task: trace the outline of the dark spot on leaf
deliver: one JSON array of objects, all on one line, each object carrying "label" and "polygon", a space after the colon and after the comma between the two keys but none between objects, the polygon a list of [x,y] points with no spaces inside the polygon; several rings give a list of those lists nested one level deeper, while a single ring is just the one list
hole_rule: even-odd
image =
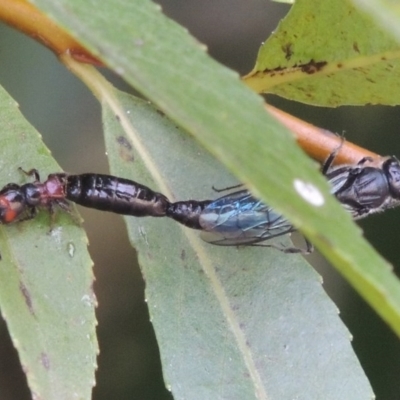
[{"label": "dark spot on leaf", "polygon": [[293,54],[292,45],[292,43],[288,43],[284,45],[283,44],[282,49],[285,54],[285,58],[288,62],[290,60]]},{"label": "dark spot on leaf", "polygon": [[186,258],[186,253],[184,249],[181,251],[181,259],[183,262]]},{"label": "dark spot on leaf", "polygon": [[359,46],[358,48],[358,44],[357,42],[353,42],[353,47],[354,51],[357,51],[355,52],[360,53]]},{"label": "dark spot on leaf", "polygon": [[132,149],[132,145],[130,143],[127,138],[121,135],[122,136],[117,137],[117,139],[116,139],[118,144],[130,150]]},{"label": "dark spot on leaf", "polygon": [[29,291],[25,285],[20,280],[20,283],[19,288],[24,298],[25,302],[28,307],[29,311],[32,315],[35,315],[33,308],[31,296]]},{"label": "dark spot on leaf", "polygon": [[119,115],[115,115],[116,120],[119,122],[120,122],[120,119]]},{"label": "dark spot on leaf", "polygon": [[46,353],[42,352],[40,356],[41,363],[46,370],[49,370],[50,368],[50,361],[48,355]]},{"label": "dark spot on leaf", "polygon": [[391,64],[387,64],[386,68],[384,69],[387,71],[391,72],[393,68],[393,65]]},{"label": "dark spot on leaf", "polygon": [[118,136],[116,140],[119,145],[119,154],[122,159],[126,162],[133,162],[134,158],[132,150],[132,146],[130,142],[129,142],[127,138],[121,135],[122,136]]},{"label": "dark spot on leaf", "polygon": [[165,115],[165,113],[158,109],[156,109],[156,112],[160,115],[164,117]]},{"label": "dark spot on leaf", "polygon": [[328,62],[324,61],[317,62],[312,59],[310,59],[312,60],[308,63],[301,66],[301,70],[306,73],[309,74],[314,74],[315,72],[319,72],[323,67],[327,65],[327,63]]},{"label": "dark spot on leaf", "polygon": [[382,61],[386,61],[388,59],[384,56],[382,56],[381,59]]},{"label": "dark spot on leaf", "polygon": [[283,75],[300,70],[307,74],[313,74],[323,69],[327,65],[327,61],[320,61],[316,62],[312,58],[308,63],[296,64],[291,67],[277,67],[273,69],[266,69],[261,73],[269,73],[273,77],[277,72],[279,75]]},{"label": "dark spot on leaf", "polygon": [[276,72],[284,71],[289,69],[289,66],[288,68],[284,67],[277,67],[273,69],[266,69],[262,72],[266,73],[270,73],[271,76],[274,76]]},{"label": "dark spot on leaf", "polygon": [[344,66],[340,63],[338,63],[337,66],[339,69],[343,67]]}]

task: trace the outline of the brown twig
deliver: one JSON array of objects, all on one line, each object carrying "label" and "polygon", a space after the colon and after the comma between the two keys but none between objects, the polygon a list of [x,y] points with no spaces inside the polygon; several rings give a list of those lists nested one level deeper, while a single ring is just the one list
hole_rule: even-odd
[{"label": "brown twig", "polygon": [[[296,117],[270,105],[265,105],[266,110],[274,116],[294,134],[299,144],[307,154],[318,161],[323,162],[332,151],[340,146],[342,141],[341,137],[329,131],[312,125]],[[380,161],[381,157],[377,154],[356,145],[345,140],[335,160],[335,164],[354,164],[366,157],[371,157]]]},{"label": "brown twig", "polygon": [[79,43],[74,39],[67,32],[57,25],[35,7],[31,4],[24,0],[0,0],[0,19],[9,25],[39,41],[51,50],[57,55],[63,54],[68,52],[78,61],[92,64],[100,66],[103,63],[95,57]]}]

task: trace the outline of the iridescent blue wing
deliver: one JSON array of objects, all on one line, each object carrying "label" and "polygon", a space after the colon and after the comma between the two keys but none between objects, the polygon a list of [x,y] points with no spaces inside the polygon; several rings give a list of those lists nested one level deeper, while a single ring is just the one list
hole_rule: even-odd
[{"label": "iridescent blue wing", "polygon": [[200,237],[205,241],[217,245],[249,245],[261,242],[270,239],[274,237],[283,235],[294,231],[293,226],[283,217],[266,204],[255,198],[247,191],[247,190],[243,190],[229,194],[218,199],[207,205],[200,215],[199,222],[203,230]]}]

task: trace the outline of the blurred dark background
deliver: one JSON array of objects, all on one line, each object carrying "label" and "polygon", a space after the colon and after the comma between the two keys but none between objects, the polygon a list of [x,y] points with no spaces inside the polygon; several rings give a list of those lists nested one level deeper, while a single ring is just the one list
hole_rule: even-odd
[{"label": "blurred dark background", "polygon": [[[90,251],[95,264],[95,289],[99,304],[97,314],[99,322],[98,333],[101,351],[98,362],[97,385],[94,391],[94,400],[121,399],[163,400],[172,398],[163,385],[158,349],[144,300],[144,286],[133,249],[129,246],[122,219],[118,216],[81,209],[90,242]],[[90,92],[59,63],[52,53],[35,42],[2,24],[0,28],[0,82],[18,102],[24,115],[39,131],[56,159],[64,170],[76,173],[87,172],[107,172],[108,168],[102,137],[100,109]],[[276,27],[278,22],[288,11],[288,6],[268,1],[254,0],[241,1],[235,0],[165,0],[160,2],[166,14],[188,28],[193,35],[208,46],[210,54],[217,60],[242,74],[249,72],[252,68],[260,45]],[[324,260],[316,254],[312,259],[324,279],[325,288],[341,310],[341,317],[354,337],[353,345],[378,398],[384,400],[400,400],[400,343],[392,332]],[[398,108],[372,106],[329,109],[308,106],[270,97],[269,102],[321,127],[340,133],[345,133],[347,139],[381,154],[400,154],[400,142],[397,138],[400,115]],[[31,399],[15,350],[12,346],[5,324],[0,322],[0,400]],[[362,222],[366,237],[381,254],[399,269],[398,240],[400,236],[400,210],[394,210]]]}]

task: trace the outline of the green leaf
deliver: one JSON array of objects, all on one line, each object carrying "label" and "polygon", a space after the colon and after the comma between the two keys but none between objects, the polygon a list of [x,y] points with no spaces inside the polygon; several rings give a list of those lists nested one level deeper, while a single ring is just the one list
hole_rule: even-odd
[{"label": "green leaf", "polygon": [[[130,239],[135,246],[146,283],[146,296],[159,344],[166,383],[176,399],[226,398],[231,399],[301,398],[318,399],[367,399],[374,396],[350,345],[350,335],[338,317],[336,308],[322,289],[320,278],[302,257],[264,248],[223,248],[206,244],[200,240],[198,234],[167,219],[126,217]],[[149,104],[126,94],[114,92],[117,106],[110,109],[108,102],[103,102],[103,120],[111,169],[114,174],[144,182],[155,189],[158,185],[151,175],[160,177],[163,192],[181,199],[207,199],[217,197],[211,185],[226,186],[236,182],[219,163]],[[278,242],[289,244],[287,238],[280,238]]]},{"label": "green leaf", "polygon": [[246,83],[258,92],[270,93],[294,100],[316,105],[334,107],[346,104],[358,105],[373,104],[395,105],[400,103],[400,95],[396,83],[400,78],[400,48],[398,42],[389,34],[378,26],[372,18],[356,9],[349,0],[322,1],[316,0],[300,0],[295,2],[289,13],[276,30],[260,49],[254,69],[245,79]]},{"label": "green leaf", "polygon": [[376,21],[381,27],[383,29],[392,34],[399,42],[400,38],[400,6],[398,2],[383,0],[352,0],[352,2],[362,10],[363,10],[370,15],[372,19]]},{"label": "green leaf", "polygon": [[[0,306],[14,344],[18,351],[33,397],[39,399],[90,399],[96,365],[97,345],[95,334],[95,318],[94,309],[96,302],[92,289],[93,278],[91,268],[91,261],[87,253],[87,239],[75,219],[63,212],[56,213],[54,229],[50,232],[50,216],[44,210],[33,220],[0,227],[0,250],[2,257],[0,264]],[[60,170],[34,128],[27,123],[19,112],[17,105],[4,90],[0,87],[0,112],[2,123],[0,128],[1,146],[0,172],[2,185],[11,182],[22,184],[32,180],[17,170],[18,166],[28,170],[35,167],[43,174]]]},{"label": "green leaf", "polygon": [[[242,84],[233,72],[219,65],[205,54],[202,48],[180,27],[161,14],[156,4],[146,0],[138,0],[115,4],[73,0],[35,0],[35,4],[48,12],[95,54],[99,56],[138,90],[158,105],[168,116],[195,136],[198,141],[227,166],[258,196],[281,212],[312,241],[396,332],[400,335],[400,285],[387,263],[369,247],[361,237],[360,230],[355,227],[340,205],[330,196],[327,182],[316,172],[316,167],[296,146],[293,139],[286,130],[265,112],[261,99]],[[69,67],[92,87],[99,97],[104,99],[104,88],[96,88],[96,82],[91,82],[85,68],[70,61]],[[317,206],[303,196],[302,185],[307,188],[309,184],[324,203]],[[170,155],[172,160],[180,155]]]}]

